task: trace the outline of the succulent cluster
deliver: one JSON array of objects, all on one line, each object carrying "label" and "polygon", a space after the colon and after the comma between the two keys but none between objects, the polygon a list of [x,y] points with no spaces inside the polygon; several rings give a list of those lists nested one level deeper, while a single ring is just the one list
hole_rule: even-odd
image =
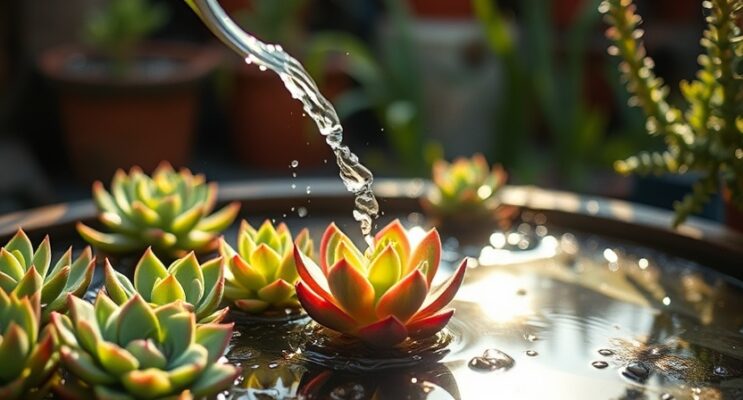
[{"label": "succulent cluster", "polygon": [[429,231],[417,246],[412,247],[406,229],[396,220],[378,232],[374,239],[374,246],[363,254],[345,234],[332,223],[326,230],[320,246],[320,261],[319,266],[296,247],[295,254],[298,272],[301,278],[296,287],[298,299],[310,317],[323,326],[350,336],[355,337],[374,347],[390,347],[400,344],[408,338],[422,338],[430,336],[442,330],[454,313],[454,309],[444,309],[453,298],[462,283],[466,269],[466,260],[461,264],[453,275],[437,288],[432,288],[432,282],[439,266],[441,254],[441,240],[436,230]]},{"label": "succulent cluster", "polygon": [[449,216],[457,214],[480,215],[491,213],[500,203],[498,192],[507,182],[507,173],[500,165],[496,165],[491,168],[484,156],[479,153],[470,158],[459,158],[451,163],[444,160],[438,160],[433,164],[432,176],[434,185],[427,198],[426,204],[431,211],[438,215]]},{"label": "succulent cluster", "polygon": [[19,229],[15,235],[0,250],[0,288],[7,293],[13,293],[20,297],[39,293],[43,312],[43,319],[46,320],[51,312],[64,310],[66,306],[66,296],[70,293],[81,296],[86,292],[92,278],[95,267],[95,259],[92,255],[90,248],[86,248],[73,262],[72,255],[72,249],[68,249],[51,267],[52,253],[49,237],[45,237],[39,246],[35,249],[25,232]]},{"label": "succulent cluster", "polygon": [[308,257],[313,257],[313,243],[306,228],[302,230],[294,240],[287,226],[283,222],[276,227],[267,219],[257,231],[246,221],[242,222],[237,239],[237,251],[222,238],[220,242],[220,254],[226,261],[227,266],[225,290],[225,298],[241,310],[251,313],[260,313],[270,309],[295,308],[299,306],[295,293],[294,285],[298,277],[293,251],[295,247]]},{"label": "succulent cluster", "polygon": [[682,223],[690,213],[698,212],[722,183],[729,191],[734,204],[743,207],[743,123],[740,104],[743,97],[743,82],[738,67],[743,57],[743,36],[739,27],[743,0],[712,0],[700,2],[706,12],[707,27],[701,42],[706,52],[699,57],[701,68],[694,81],[681,83],[681,91],[689,106],[685,112],[668,103],[669,87],[655,75],[653,61],[648,55],[642,39],[641,19],[632,0],[605,0],[599,7],[610,27],[607,31],[608,38],[614,42],[608,53],[622,57],[620,68],[632,97],[629,104],[642,108],[647,118],[646,128],[649,134],[665,138],[667,149],[661,152],[644,152],[614,165],[620,173],[662,174],[667,173],[681,174],[694,170],[702,175],[693,187],[693,192],[674,205],[676,212],[675,226]]},{"label": "succulent cluster", "polygon": [[103,293],[99,293],[94,305],[73,296],[69,297],[70,316],[52,313],[52,322],[61,343],[60,353],[62,362],[71,375],[79,379],[79,390],[91,391],[98,399],[160,399],[192,396],[198,398],[214,395],[230,386],[239,373],[237,367],[219,362],[232,335],[232,326],[223,324],[196,324],[196,317],[180,301],[153,308],[137,294],[121,306],[117,305]]},{"label": "succulent cluster", "polygon": [[17,399],[42,399],[48,391],[57,367],[59,357],[55,350],[55,339],[51,330],[41,328],[40,294],[37,292],[29,296],[20,297],[15,293],[7,294],[4,290],[0,290],[0,359],[3,363],[0,367],[0,398],[12,400]]},{"label": "succulent cluster", "polygon": [[146,175],[138,168],[132,168],[128,174],[121,170],[116,171],[109,193],[100,181],[93,184],[93,197],[99,210],[99,220],[112,233],[103,233],[81,223],[77,226],[79,234],[88,242],[103,251],[118,254],[142,251],[151,246],[159,254],[171,257],[180,257],[191,251],[203,252],[213,249],[216,243],[217,235],[234,221],[239,210],[239,203],[232,203],[210,215],[215,205],[217,188],[216,183],[206,183],[203,175],[194,175],[186,169],[177,172],[166,162],[157,168],[152,177]]},{"label": "succulent cluster", "polygon": [[224,290],[224,270],[222,266],[222,258],[216,258],[204,263],[200,264],[193,252],[182,258],[176,260],[167,268],[149,248],[139,261],[135,267],[133,284],[125,275],[115,271],[107,259],[105,269],[105,286],[107,294],[115,303],[122,305],[138,294],[147,302],[155,306],[161,306],[176,302],[182,302],[183,306],[194,312],[199,323],[220,322],[227,314],[228,308],[218,309],[221,302]]}]

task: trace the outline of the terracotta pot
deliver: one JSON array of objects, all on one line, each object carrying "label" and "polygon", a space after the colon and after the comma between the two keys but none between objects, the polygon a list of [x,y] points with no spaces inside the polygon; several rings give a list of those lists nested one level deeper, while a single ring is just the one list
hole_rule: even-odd
[{"label": "terracotta pot", "polygon": [[728,190],[726,186],[723,186],[723,195],[725,210],[725,219],[727,226],[731,228],[740,232],[743,232],[743,210],[732,203],[730,191]]},{"label": "terracotta pot", "polygon": [[[232,96],[230,118],[233,147],[238,158],[245,164],[263,168],[285,170],[295,159],[303,166],[323,166],[332,155],[323,137],[318,131],[313,121],[304,115],[301,103],[292,97],[276,74],[269,71],[261,71],[253,65],[244,65],[237,68]],[[322,93],[331,100],[348,86],[348,78],[340,72],[329,72],[321,89]]]},{"label": "terracotta pot", "polygon": [[474,14],[474,8],[471,0],[409,0],[411,9],[415,15],[426,18],[443,19],[454,19],[473,18]]},{"label": "terracotta pot", "polygon": [[137,74],[116,78],[105,72],[93,73],[72,69],[71,64],[96,60],[95,54],[81,47],[72,45],[55,48],[42,54],[40,61],[41,70],[58,88],[61,120],[69,159],[78,177],[87,182],[97,179],[108,180],[116,169],[138,165],[148,172],[164,159],[179,167],[188,163],[196,126],[199,83],[217,64],[221,56],[219,52],[191,45],[170,43],[152,43],[142,48],[137,60],[164,60],[174,67],[161,74],[145,76]]}]

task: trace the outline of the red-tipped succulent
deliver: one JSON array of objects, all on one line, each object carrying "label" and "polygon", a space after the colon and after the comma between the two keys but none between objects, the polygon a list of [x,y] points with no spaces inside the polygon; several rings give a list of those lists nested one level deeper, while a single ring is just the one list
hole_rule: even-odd
[{"label": "red-tipped succulent", "polygon": [[325,232],[320,247],[320,266],[295,249],[297,269],[301,279],[296,288],[298,299],[309,315],[318,323],[328,328],[356,338],[374,347],[394,347],[409,338],[417,339],[431,336],[443,329],[453,315],[454,310],[445,308],[452,300],[462,283],[466,268],[466,260],[462,262],[453,275],[438,287],[432,288],[432,282],[440,264],[441,248],[440,237],[435,229],[429,231],[416,247],[412,247],[406,229],[396,220],[381,230],[375,237],[374,246],[364,253],[358,250],[349,238],[332,223]]}]

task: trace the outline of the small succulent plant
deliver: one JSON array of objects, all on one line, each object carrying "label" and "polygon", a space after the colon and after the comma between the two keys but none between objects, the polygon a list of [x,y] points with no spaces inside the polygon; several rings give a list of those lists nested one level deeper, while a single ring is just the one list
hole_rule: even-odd
[{"label": "small succulent plant", "polygon": [[122,170],[116,171],[109,193],[100,181],[93,183],[93,197],[100,213],[98,220],[113,233],[100,232],[80,222],[77,227],[79,233],[87,242],[104,251],[116,254],[133,253],[151,247],[162,256],[181,257],[190,251],[205,252],[213,249],[218,234],[233,222],[239,210],[239,203],[232,203],[210,215],[216,203],[217,183],[206,183],[203,175],[193,175],[187,168],[176,172],[168,163],[163,163],[155,171],[152,177],[146,175],[136,166],[127,174]]},{"label": "small succulent plant", "polygon": [[232,325],[222,324],[196,324],[195,315],[179,302],[171,303],[154,309],[137,294],[120,307],[100,291],[93,305],[73,296],[69,297],[70,316],[52,313],[52,322],[61,343],[60,352],[62,362],[71,375],[77,378],[79,387],[92,392],[98,399],[161,399],[192,396],[196,398],[211,396],[229,387],[240,371],[237,367],[219,362],[232,334]]},{"label": "small succulent plant", "polygon": [[45,397],[57,368],[59,356],[55,351],[55,340],[52,330],[46,329],[39,335],[41,324],[40,294],[37,292],[30,296],[19,297],[14,293],[7,294],[4,290],[0,290],[0,359],[3,363],[0,367],[0,398],[12,400],[17,399],[40,399]]},{"label": "small succulent plant", "polygon": [[312,257],[313,243],[306,228],[301,231],[294,241],[287,226],[283,222],[276,227],[267,219],[257,231],[247,221],[243,221],[238,234],[236,251],[222,238],[220,242],[220,253],[227,262],[225,297],[241,310],[250,313],[261,313],[270,309],[297,308],[299,304],[296,299],[294,285],[298,278],[293,249],[295,245],[308,257]]},{"label": "small succulent plant", "polygon": [[144,300],[155,306],[159,306],[178,301],[183,302],[184,306],[196,314],[196,318],[199,323],[220,322],[227,314],[228,308],[218,309],[221,302],[224,290],[224,270],[221,257],[215,258],[201,265],[193,252],[182,258],[176,260],[167,268],[153,252],[148,248],[135,267],[133,283],[124,275],[114,270],[110,263],[106,259],[105,274],[105,286],[108,296],[116,303],[120,305],[125,303],[136,294],[141,295]]},{"label": "small succulent plant", "polygon": [[66,306],[66,295],[70,293],[81,296],[86,292],[91,281],[95,267],[95,259],[90,248],[86,248],[73,262],[72,255],[72,249],[68,249],[55,264],[51,267],[52,253],[49,236],[45,237],[39,246],[35,250],[31,241],[23,230],[19,229],[4,247],[0,248],[0,288],[9,293],[14,293],[19,296],[30,295],[40,291],[43,317],[45,321],[52,311],[63,311]]},{"label": "small succulent plant", "polygon": [[300,248],[295,248],[295,256],[300,279],[296,287],[298,299],[311,318],[325,327],[359,339],[369,345],[382,348],[395,346],[410,338],[426,338],[442,330],[454,313],[454,309],[444,309],[453,298],[462,283],[466,269],[466,260],[462,262],[453,275],[439,287],[432,289],[431,284],[439,266],[441,251],[440,237],[435,229],[429,231],[417,246],[411,247],[407,232],[397,219],[378,232],[374,239],[374,246],[364,253],[358,250],[349,238],[332,223],[325,232],[320,247],[320,266],[302,254]]},{"label": "small succulent plant", "polygon": [[460,158],[451,163],[444,160],[438,160],[434,163],[432,173],[434,186],[427,198],[427,207],[436,214],[443,216],[448,216],[465,213],[471,215],[480,215],[489,213],[501,204],[497,194],[507,181],[507,174],[501,166],[497,165],[491,168],[483,155],[477,154],[470,158]]}]

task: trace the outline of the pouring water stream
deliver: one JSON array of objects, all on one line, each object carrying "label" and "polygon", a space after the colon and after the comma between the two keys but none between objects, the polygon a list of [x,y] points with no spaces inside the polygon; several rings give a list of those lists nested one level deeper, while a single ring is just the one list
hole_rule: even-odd
[{"label": "pouring water stream", "polygon": [[205,24],[217,38],[242,57],[247,63],[256,65],[263,70],[269,69],[278,74],[293,97],[302,102],[305,111],[315,122],[334,154],[340,170],[340,176],[345,186],[355,197],[354,219],[360,223],[361,230],[367,242],[371,245],[372,220],[379,214],[379,206],[372,190],[373,174],[360,162],[357,156],[346,145],[342,144],[343,130],[334,107],[320,92],[316,84],[301,64],[278,45],[264,43],[241,29],[225,12],[216,0],[187,0],[197,12]]}]

